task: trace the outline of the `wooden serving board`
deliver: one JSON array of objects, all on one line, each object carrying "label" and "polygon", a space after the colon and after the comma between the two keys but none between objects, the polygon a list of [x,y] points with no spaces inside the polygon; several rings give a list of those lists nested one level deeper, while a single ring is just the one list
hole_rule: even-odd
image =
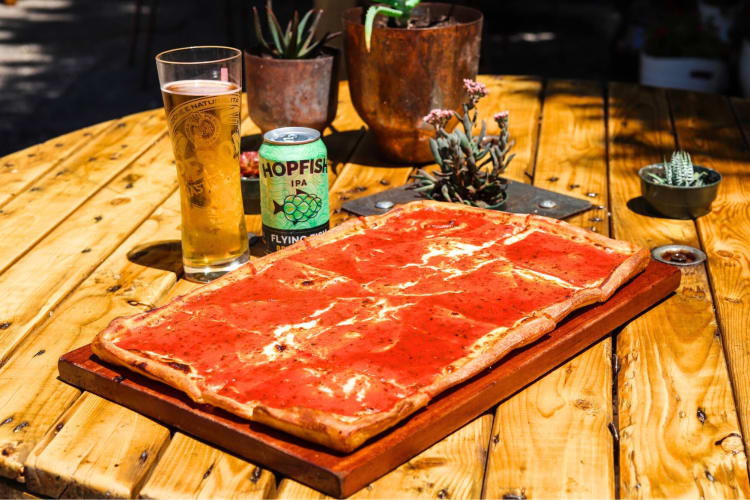
[{"label": "wooden serving board", "polygon": [[573,313],[559,324],[555,330],[529,346],[512,352],[496,365],[444,393],[397,426],[374,438],[350,454],[341,454],[262,425],[248,421],[207,405],[196,404],[180,392],[168,386],[131,372],[125,368],[106,364],[93,355],[88,345],[63,355],[59,361],[60,379],[125,406],[278,472],[335,497],[348,496],[422,451],[496,404],[566,361],[671,293],[679,285],[681,274],[678,268],[652,261],[645,271],[617,291],[606,303],[590,306]]}]

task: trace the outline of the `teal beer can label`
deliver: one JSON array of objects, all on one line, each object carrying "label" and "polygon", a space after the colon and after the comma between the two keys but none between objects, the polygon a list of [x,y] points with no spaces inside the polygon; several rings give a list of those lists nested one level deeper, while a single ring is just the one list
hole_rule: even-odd
[{"label": "teal beer can label", "polygon": [[301,127],[286,127],[273,130],[264,134],[264,142],[259,151],[260,188],[263,235],[267,250],[271,252],[290,245],[308,236],[325,232],[329,227],[328,174],[328,162],[326,149],[317,130]]}]

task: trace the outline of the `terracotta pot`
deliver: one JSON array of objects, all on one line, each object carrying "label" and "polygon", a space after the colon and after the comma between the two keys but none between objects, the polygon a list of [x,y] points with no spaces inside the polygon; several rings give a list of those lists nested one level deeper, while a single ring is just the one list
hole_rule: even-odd
[{"label": "terracotta pot", "polygon": [[404,162],[423,162],[432,161],[428,140],[434,133],[433,129],[422,122],[422,118],[435,108],[460,110],[465,97],[463,78],[475,79],[478,69],[483,16],[480,11],[468,7],[434,3],[422,3],[414,10],[428,8],[432,19],[446,14],[458,21],[453,26],[408,29],[379,27],[373,27],[370,53],[365,46],[362,8],[349,9],[343,14],[345,53],[347,71],[352,102],[359,115],[374,132],[378,146],[389,159]]},{"label": "terracotta pot", "polygon": [[291,126],[300,126],[312,128],[321,131],[331,123],[335,116],[338,102],[338,51],[326,48],[326,52],[318,57],[310,59],[276,59],[262,56],[251,51],[245,51],[245,77],[247,92],[248,113],[253,122],[264,132],[280,127]]}]

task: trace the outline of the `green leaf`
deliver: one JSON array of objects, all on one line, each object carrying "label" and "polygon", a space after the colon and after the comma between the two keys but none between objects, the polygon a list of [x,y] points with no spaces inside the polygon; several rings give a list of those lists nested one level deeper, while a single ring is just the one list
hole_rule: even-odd
[{"label": "green leaf", "polygon": [[464,130],[466,134],[467,135],[471,135],[473,127],[473,124],[470,119],[468,115],[468,113],[464,114],[462,122]]},{"label": "green leaf", "polygon": [[297,45],[301,47],[303,46],[303,37],[305,29],[305,25],[306,25],[311,15],[314,13],[315,9],[311,9],[303,16],[298,25],[296,34],[297,36]]},{"label": "green leaf", "polygon": [[334,33],[327,33],[319,40],[307,49],[300,51],[299,57],[301,58],[305,57],[308,53],[315,53],[319,48],[323,46],[329,41],[341,35],[341,32],[336,32]]},{"label": "green leaf", "polygon": [[650,177],[652,181],[658,184],[666,184],[666,183],[665,179],[664,179],[656,174],[655,174],[651,172],[645,173]]},{"label": "green leaf", "polygon": [[371,38],[374,21],[377,14],[383,14],[392,17],[399,17],[403,14],[400,10],[382,5],[373,5],[367,11],[365,19],[365,40],[367,53],[369,52],[371,47]]},{"label": "green leaf", "polygon": [[[313,43],[314,38],[317,28],[319,21],[323,12],[322,10],[318,10],[314,19],[309,28],[309,32],[306,38],[302,44],[300,51],[300,57],[303,57],[312,50],[311,43]],[[308,12],[314,12],[312,10]],[[303,17],[303,21],[305,20]],[[328,36],[328,34],[325,35]]]},{"label": "green leaf", "polygon": [[443,162],[442,158],[440,155],[438,147],[438,143],[432,138],[430,138],[429,142],[431,151],[434,159],[442,168]]},{"label": "green leaf", "polygon": [[268,23],[274,44],[278,52],[279,56],[283,57],[284,51],[284,47],[282,43],[282,29],[276,17],[271,8],[271,4],[270,0],[269,0],[266,7]]},{"label": "green leaf", "polygon": [[285,37],[287,41],[286,54],[286,58],[294,58],[297,54],[297,30],[299,22],[299,13],[295,10],[293,15],[293,19],[291,20],[288,28],[288,32]]},{"label": "green leaf", "polygon": [[472,152],[472,148],[468,138],[464,132],[458,129],[453,132],[457,135],[457,136],[461,145],[467,152],[467,153],[471,153]]},{"label": "green leaf", "polygon": [[446,200],[446,201],[451,202],[453,201],[450,196],[448,188],[448,186],[444,184],[441,188],[441,192]]}]

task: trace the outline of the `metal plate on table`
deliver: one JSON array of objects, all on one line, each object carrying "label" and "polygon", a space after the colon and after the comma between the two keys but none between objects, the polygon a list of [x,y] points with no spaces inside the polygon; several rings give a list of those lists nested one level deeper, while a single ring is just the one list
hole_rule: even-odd
[{"label": "metal plate on table", "polygon": [[[508,198],[502,210],[513,213],[536,214],[559,219],[564,219],[590,209],[593,205],[589,201],[569,196],[511,180],[508,184],[507,190]],[[405,185],[368,196],[349,201],[343,204],[342,208],[354,214],[363,216],[387,213],[393,206],[423,199],[418,192],[407,188],[411,185]]]}]

